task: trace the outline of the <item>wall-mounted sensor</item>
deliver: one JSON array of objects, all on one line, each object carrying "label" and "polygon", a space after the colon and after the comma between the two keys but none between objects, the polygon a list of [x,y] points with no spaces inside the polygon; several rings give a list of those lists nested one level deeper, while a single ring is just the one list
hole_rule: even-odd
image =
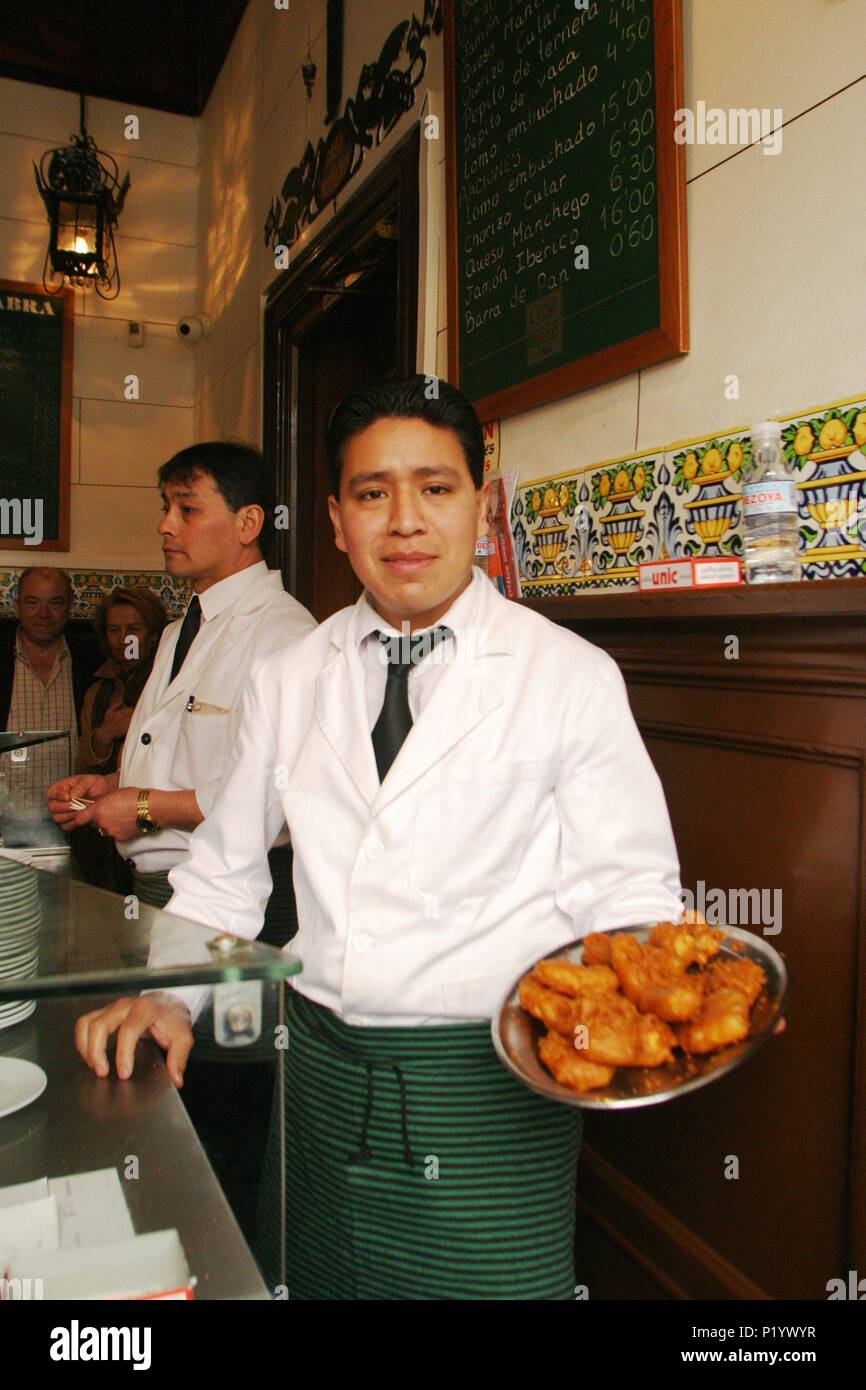
[{"label": "wall-mounted sensor", "polygon": [[128,321],[128,347],[133,348],[140,348],[144,346],[146,332],[146,328],[144,323],[136,321]]},{"label": "wall-mounted sensor", "polygon": [[177,324],[177,333],[181,338],[193,340],[209,334],[212,320],[206,315],[200,318],[188,317],[181,318]]}]

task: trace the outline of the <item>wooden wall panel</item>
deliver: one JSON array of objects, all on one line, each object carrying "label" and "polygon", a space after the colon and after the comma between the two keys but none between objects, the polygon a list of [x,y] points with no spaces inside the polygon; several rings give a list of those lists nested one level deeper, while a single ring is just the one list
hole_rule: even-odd
[{"label": "wooden wall panel", "polygon": [[[666,790],[681,860],[684,887],[782,889],[782,931],[766,938],[785,955],[792,981],[787,1030],[729,1077],[668,1105],[612,1115],[587,1112],[585,1154],[579,1178],[580,1250],[601,1297],[825,1299],[827,1281],[855,1267],[866,1274],[866,1040],[863,1015],[866,956],[866,626],[855,604],[850,612],[789,614],[783,623],[770,614],[696,614],[697,605],[666,626],[636,615],[622,621],[569,619],[568,625],[611,652],[624,670],[635,714]],[[739,637],[739,659],[725,660],[725,637]],[[739,1158],[739,1179],[723,1176],[728,1155]]]}]

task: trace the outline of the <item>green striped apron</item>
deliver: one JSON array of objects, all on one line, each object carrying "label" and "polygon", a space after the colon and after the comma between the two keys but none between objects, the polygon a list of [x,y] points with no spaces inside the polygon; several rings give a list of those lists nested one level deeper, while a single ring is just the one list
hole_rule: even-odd
[{"label": "green striped apron", "polygon": [[[266,1280],[279,1297],[294,1299],[357,1299],[566,1300],[574,1297],[575,1179],[581,1132],[580,1111],[542,1099],[521,1085],[502,1067],[493,1050],[488,1022],[416,1028],[353,1027],[294,990],[287,989],[288,1047],[284,1056],[284,1095],[276,1094],[260,1198],[257,1252]],[[280,1126],[285,1128],[285,1219],[281,1222]]]}]

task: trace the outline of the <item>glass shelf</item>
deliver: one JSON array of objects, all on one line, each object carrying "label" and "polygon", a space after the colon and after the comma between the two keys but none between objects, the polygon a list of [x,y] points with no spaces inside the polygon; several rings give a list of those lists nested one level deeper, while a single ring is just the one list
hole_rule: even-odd
[{"label": "glass shelf", "polygon": [[[280,981],[301,972],[299,959],[260,942],[244,940],[81,882],[71,877],[68,854],[33,853],[31,865],[0,852],[0,1001],[106,993],[120,994],[147,989],[253,980]],[[22,924],[32,921],[24,880],[32,881],[35,874],[41,919],[25,930],[22,946]],[[38,964],[17,975],[7,975],[31,942],[38,943]],[[4,884],[20,878],[21,909],[2,902]],[[13,873],[4,867],[14,863],[19,873]]]}]

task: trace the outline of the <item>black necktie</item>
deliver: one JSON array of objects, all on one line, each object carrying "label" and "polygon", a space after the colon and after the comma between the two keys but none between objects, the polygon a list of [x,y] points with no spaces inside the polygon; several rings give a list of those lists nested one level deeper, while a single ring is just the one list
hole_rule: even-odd
[{"label": "black necktie", "polygon": [[388,652],[388,670],[383,705],[371,734],[380,782],[384,780],[413,724],[408,698],[408,677],[411,667],[418,664],[451,630],[446,627],[436,627],[411,636],[389,636],[380,632],[375,633]]},{"label": "black necktie", "polygon": [[175,679],[182,666],[195,637],[198,633],[201,621],[201,605],[197,595],[193,595],[186,612],[174,653],[169,684]]}]

